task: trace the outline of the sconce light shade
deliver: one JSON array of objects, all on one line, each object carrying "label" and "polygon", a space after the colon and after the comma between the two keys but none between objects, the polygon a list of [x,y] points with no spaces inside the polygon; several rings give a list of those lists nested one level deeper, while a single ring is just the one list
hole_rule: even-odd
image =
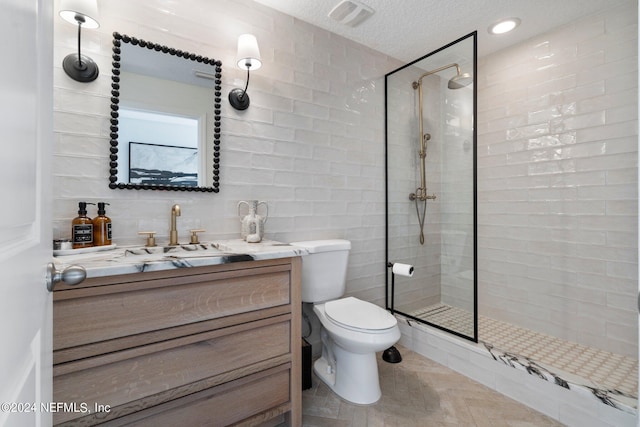
[{"label": "sconce light shade", "polygon": [[66,21],[74,25],[77,25],[79,16],[82,21],[82,25],[86,28],[91,29],[95,29],[99,27],[99,24],[97,20],[98,13],[97,2],[96,0],[61,0],[61,8],[59,12],[60,16]]},{"label": "sconce light shade", "polygon": [[240,69],[249,69],[256,70],[260,68],[262,64],[258,45],[256,37],[250,34],[243,34],[238,38],[237,59],[237,64]]},{"label": "sconce light shade", "polygon": [[250,34],[243,34],[238,38],[237,59],[237,65],[240,69],[247,70],[247,79],[245,89],[235,88],[230,91],[228,98],[232,107],[238,110],[246,110],[250,104],[250,100],[248,94],[246,93],[249,82],[250,70],[256,70],[260,68],[262,64],[260,54],[256,37]]},{"label": "sconce light shade", "polygon": [[99,74],[99,70],[96,63],[90,58],[81,54],[81,29],[84,25],[85,28],[94,29],[99,27],[99,23],[97,20],[98,13],[97,0],[61,0],[61,8],[59,12],[61,18],[70,23],[78,26],[78,52],[66,56],[63,61],[63,68],[68,76],[79,82],[89,82],[95,80]]}]

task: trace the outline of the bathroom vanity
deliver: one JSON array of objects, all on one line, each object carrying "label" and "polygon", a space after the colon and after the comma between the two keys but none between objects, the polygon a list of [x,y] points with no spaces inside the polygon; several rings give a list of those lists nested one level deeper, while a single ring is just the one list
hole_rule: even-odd
[{"label": "bathroom vanity", "polygon": [[[242,250],[210,252],[184,258],[159,254],[126,256],[119,254],[113,259],[87,258],[87,280],[76,286],[59,285],[54,291],[53,326],[53,400],[74,406],[53,414],[54,425],[91,425],[102,423],[107,426],[208,425],[301,425],[300,257],[285,245],[251,253]],[[131,268],[142,268],[141,272],[130,272]],[[81,265],[83,260],[72,260]]]}]

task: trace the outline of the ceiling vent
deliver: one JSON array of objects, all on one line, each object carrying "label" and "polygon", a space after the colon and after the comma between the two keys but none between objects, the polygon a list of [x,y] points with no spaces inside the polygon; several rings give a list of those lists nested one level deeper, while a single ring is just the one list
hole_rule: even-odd
[{"label": "ceiling vent", "polygon": [[342,24],[354,27],[358,25],[371,16],[374,12],[374,10],[368,6],[359,2],[352,0],[343,0],[330,11],[328,15],[329,17]]}]

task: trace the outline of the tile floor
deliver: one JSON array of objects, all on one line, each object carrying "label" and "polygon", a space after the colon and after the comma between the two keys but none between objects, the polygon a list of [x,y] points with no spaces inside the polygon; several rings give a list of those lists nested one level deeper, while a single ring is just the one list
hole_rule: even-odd
[{"label": "tile floor", "polygon": [[[637,397],[638,383],[638,360],[633,358],[589,347],[533,331],[483,316],[479,316],[479,339],[492,345],[501,350],[520,355],[535,361],[578,376],[591,381],[602,388],[619,390],[631,396]],[[470,312],[443,304],[438,304],[410,313],[411,315],[473,336],[473,320]]]},{"label": "tile floor", "polygon": [[396,364],[385,363],[378,355],[382,398],[375,404],[368,406],[355,405],[344,401],[331,392],[329,388],[314,376],[312,388],[303,392],[302,404],[303,408],[303,427],[325,426],[364,427],[391,426],[395,427],[462,426],[494,427],[507,426],[531,427],[562,426],[562,424],[441,365],[403,347],[397,346],[403,356],[403,362]]}]

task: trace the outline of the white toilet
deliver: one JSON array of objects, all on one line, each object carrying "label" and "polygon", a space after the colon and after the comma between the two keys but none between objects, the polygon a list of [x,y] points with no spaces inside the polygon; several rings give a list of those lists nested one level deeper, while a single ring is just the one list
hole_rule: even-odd
[{"label": "white toilet", "polygon": [[314,310],[322,325],[322,356],[314,364],[314,373],[338,395],[345,400],[358,404],[371,404],[377,402],[381,395],[377,366],[376,353],[392,346],[399,340],[401,335],[395,317],[379,306],[352,297],[342,298],[345,290],[348,256],[351,245],[348,240],[320,240],[290,243],[307,250],[309,254],[302,256],[302,301],[314,303]]}]

